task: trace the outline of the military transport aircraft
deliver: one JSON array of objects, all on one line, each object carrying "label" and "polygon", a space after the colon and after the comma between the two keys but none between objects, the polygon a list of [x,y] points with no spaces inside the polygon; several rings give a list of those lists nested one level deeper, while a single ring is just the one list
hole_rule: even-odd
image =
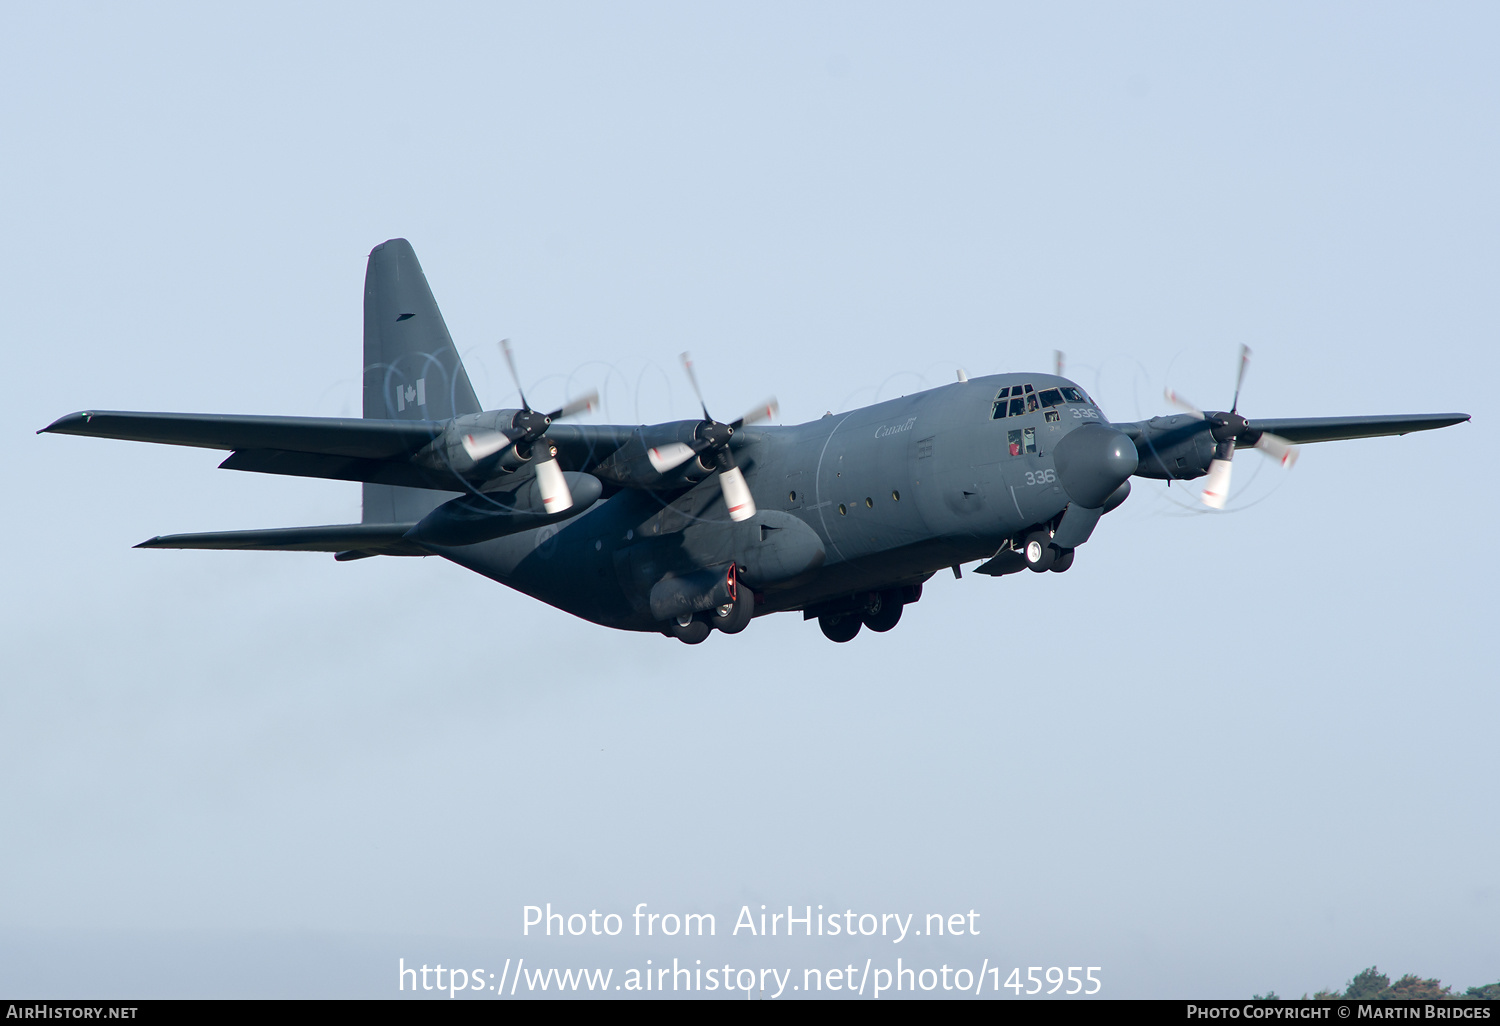
[{"label": "military transport aircraft", "polygon": [[363,482],[363,520],[359,524],[159,536],[137,547],[327,551],[338,559],[435,554],[594,623],[625,630],[657,631],[695,645],[715,630],[732,635],[766,612],[800,611],[834,641],[848,642],[863,628],[890,631],[933,573],[983,558],[978,574],[1066,571],[1103,516],[1127,499],[1132,476],[1179,481],[1208,476],[1202,501],[1223,507],[1235,450],[1252,446],[1289,465],[1301,443],[1401,434],[1468,421],[1466,414],[1248,420],[1236,409],[1249,351],[1243,351],[1231,410],[1208,413],[1167,394],[1184,412],[1137,422],[1112,424],[1083,389],[1057,372],[977,377],[796,426],[755,426],[774,412],[774,402],[727,424],[710,416],[700,391],[703,419],[639,426],[587,426],[556,423],[590,405],[591,397],[546,413],[529,408],[482,411],[411,245],[394,238],[371,251],[365,283],[363,419],[107,412],[75,412],[42,431],[230,450],[224,469]]}]

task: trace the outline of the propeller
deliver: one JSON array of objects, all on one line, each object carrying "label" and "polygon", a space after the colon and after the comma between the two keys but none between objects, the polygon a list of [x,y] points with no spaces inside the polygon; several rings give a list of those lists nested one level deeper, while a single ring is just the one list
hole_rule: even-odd
[{"label": "propeller", "polygon": [[1214,509],[1222,509],[1227,501],[1230,485],[1233,454],[1238,442],[1258,449],[1287,468],[1294,466],[1299,449],[1286,439],[1254,428],[1253,424],[1237,412],[1238,401],[1252,352],[1242,344],[1233,402],[1229,412],[1204,411],[1169,388],[1164,392],[1167,401],[1195,418],[1209,423],[1216,446],[1201,497],[1204,504]]},{"label": "propeller", "polygon": [[695,456],[712,454],[726,507],[732,520],[743,521],[755,515],[756,507],[742,472],[735,462],[729,443],[735,432],[747,425],[773,418],[778,408],[776,400],[771,398],[728,425],[715,421],[708,411],[688,353],[683,352],[681,359],[705,418],[695,430],[695,440],[692,444],[676,442],[649,449],[647,455],[650,465],[661,475],[680,466]]},{"label": "propeller", "polygon": [[593,391],[549,413],[542,413],[531,408],[522,388],[508,339],[502,339],[500,345],[521,400],[522,409],[514,415],[510,431],[480,430],[464,436],[462,443],[465,451],[471,459],[477,462],[499,454],[510,448],[526,445],[540,458],[535,464],[535,473],[545,512],[549,514],[561,512],[572,507],[573,499],[556,459],[557,447],[544,433],[553,421],[592,409],[598,398],[597,391]]}]

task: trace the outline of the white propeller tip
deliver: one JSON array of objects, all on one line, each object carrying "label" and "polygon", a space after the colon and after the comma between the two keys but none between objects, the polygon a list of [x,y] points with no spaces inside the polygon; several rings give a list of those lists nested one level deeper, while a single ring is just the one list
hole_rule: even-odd
[{"label": "white propeller tip", "polygon": [[550,458],[536,465],[536,475],[545,513],[550,515],[568,510],[573,506],[573,500],[565,478],[555,458]]},{"label": "white propeller tip", "polygon": [[1227,500],[1230,484],[1232,463],[1227,460],[1213,459],[1210,464],[1209,472],[1200,499],[1206,506],[1213,509],[1223,509]]},{"label": "white propeller tip", "polygon": [[648,461],[658,474],[664,474],[680,466],[691,458],[696,453],[693,448],[683,443],[669,443],[659,447],[649,448],[647,452]]},{"label": "white propeller tip", "polygon": [[495,454],[505,448],[510,442],[509,437],[499,432],[482,431],[476,434],[468,434],[463,437],[462,442],[463,449],[470,459],[476,462]]},{"label": "white propeller tip", "polygon": [[731,520],[738,522],[746,520],[754,516],[757,510],[741,469],[735,466],[720,471],[719,478],[724,501]]}]

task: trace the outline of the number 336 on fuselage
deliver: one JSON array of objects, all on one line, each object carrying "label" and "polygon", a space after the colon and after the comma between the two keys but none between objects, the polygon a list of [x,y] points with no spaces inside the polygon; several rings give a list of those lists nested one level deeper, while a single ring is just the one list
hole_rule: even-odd
[{"label": "number 336 on fuselage", "polygon": [[411,246],[396,238],[371,251],[365,283],[364,419],[102,412],[72,413],[42,431],[230,450],[223,468],[363,482],[363,520],[358,524],[160,536],[139,547],[324,551],[344,560],[380,555],[437,555],[592,622],[618,629],[661,632],[694,644],[714,630],[737,634],[757,615],[799,610],[835,641],[850,641],[861,629],[890,630],[935,571],[982,559],[981,574],[1065,571],[1106,514],[1128,497],[1131,477],[1205,481],[1203,502],[1223,506],[1235,450],[1252,446],[1289,466],[1300,443],[1400,434],[1467,421],[1465,414],[1249,420],[1238,413],[1239,384],[1229,412],[1203,411],[1169,394],[1182,413],[1113,425],[1080,386],[1056,373],[981,376],[796,426],[770,426],[773,402],[731,422],[701,419],[632,427],[558,423],[590,405],[588,397],[547,413],[529,408],[482,411]]}]

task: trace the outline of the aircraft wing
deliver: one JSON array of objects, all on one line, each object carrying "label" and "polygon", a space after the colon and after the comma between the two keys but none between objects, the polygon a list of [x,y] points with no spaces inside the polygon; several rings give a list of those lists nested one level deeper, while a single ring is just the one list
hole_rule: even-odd
[{"label": "aircraft wing", "polygon": [[[411,462],[411,458],[443,436],[447,422],[437,421],[86,411],[63,416],[39,432],[119,439],[233,451],[219,466],[226,469],[444,490],[466,490],[451,472]],[[567,468],[587,472],[631,438],[634,427],[557,424],[548,429]]]},{"label": "aircraft wing", "polygon": [[150,413],[107,411],[67,414],[39,432],[80,435],[227,450],[283,451],[372,459],[407,458],[427,445],[444,430],[442,422],[238,415]]},{"label": "aircraft wing", "polygon": [[1250,421],[1250,430],[1236,439],[1239,446],[1253,445],[1262,433],[1270,433],[1297,444],[1403,434],[1440,428],[1471,420],[1470,415],[1461,413],[1446,414],[1264,419],[1257,418]]}]

